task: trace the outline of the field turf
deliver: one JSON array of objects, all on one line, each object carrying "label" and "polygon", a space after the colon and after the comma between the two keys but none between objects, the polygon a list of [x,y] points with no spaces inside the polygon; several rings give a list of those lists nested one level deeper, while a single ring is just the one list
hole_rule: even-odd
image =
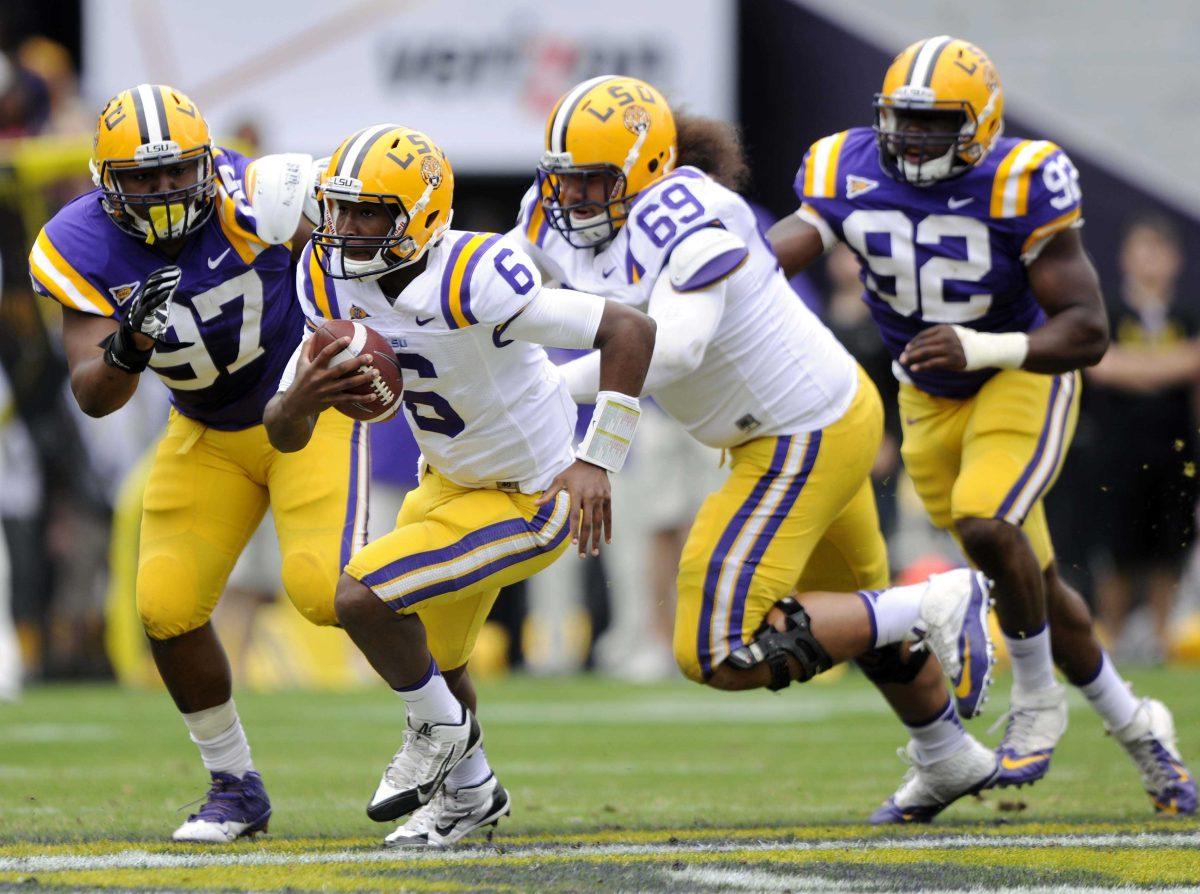
[{"label": "field turf", "polygon": [[[672,891],[957,891],[1200,888],[1200,826],[1194,820],[1156,819],[1131,764],[1081,700],[1072,698],[1071,726],[1048,778],[1031,790],[993,792],[954,806],[932,827],[879,830],[861,823],[896,786],[905,768],[894,753],[904,737],[869,686],[852,673],[831,683],[795,687],[783,693],[720,694],[681,682],[639,686],[597,678],[547,679],[513,678],[479,685],[489,759],[514,797],[514,813],[488,842],[482,835],[448,851],[418,854],[383,850],[378,844],[390,828],[369,822],[362,809],[401,734],[403,711],[397,698],[381,688],[347,693],[242,694],[237,701],[275,808],[269,835],[221,849],[171,845],[166,839],[207,785],[198,758],[165,694],[80,686],[35,688],[18,706],[0,706],[0,889],[455,891],[667,890]],[[1163,697],[1175,714],[1185,755],[1200,763],[1200,672],[1175,670],[1133,673],[1138,692]],[[987,716],[968,726],[983,741],[995,742],[986,725],[1004,708],[1007,680],[1001,678]]]}]

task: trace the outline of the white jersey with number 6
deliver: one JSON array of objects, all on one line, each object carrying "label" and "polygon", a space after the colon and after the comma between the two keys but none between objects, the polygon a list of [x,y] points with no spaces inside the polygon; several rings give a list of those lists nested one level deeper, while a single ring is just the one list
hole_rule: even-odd
[{"label": "white jersey with number 6", "polygon": [[[396,352],[404,373],[403,409],[425,460],[447,478],[464,487],[508,486],[529,494],[545,489],[557,474],[572,463],[576,408],[542,346],[506,337],[506,326],[524,309],[542,287],[536,267],[518,244],[498,234],[452,231],[428,250],[426,268],[391,302],[375,281],[335,280],[324,275],[310,244],[302,254],[297,273],[298,294],[313,329],[328,319],[359,320],[385,337]],[[286,376],[281,391],[291,383]]]}]

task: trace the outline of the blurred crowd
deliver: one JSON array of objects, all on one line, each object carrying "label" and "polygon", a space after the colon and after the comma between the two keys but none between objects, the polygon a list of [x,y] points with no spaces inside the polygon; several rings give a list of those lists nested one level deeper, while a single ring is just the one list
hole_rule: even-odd
[{"label": "blurred crowd", "polygon": [[[34,36],[0,52],[0,515],[0,699],[17,695],[19,681],[115,677],[138,685],[156,681],[136,616],[132,595],[145,460],[167,417],[167,393],[153,376],[144,376],[134,402],[102,420],[83,417],[70,397],[55,307],[33,298],[24,263],[32,236],[61,203],[92,186],[86,172],[94,105],[81,98],[72,54],[46,37]],[[1173,220],[1151,211],[1130,216],[1120,253],[1120,280],[1106,283],[1114,345],[1101,365],[1088,371],[1083,410],[1066,472],[1047,501],[1060,559],[1067,577],[1090,598],[1114,651],[1125,661],[1200,660],[1200,619],[1194,605],[1198,381],[1200,377],[1200,309]],[[687,529],[701,501],[725,475],[720,454],[702,447],[659,413],[647,414],[630,465],[614,482],[615,544],[601,558],[579,561],[569,556],[499,600],[474,662],[480,671],[513,669],[556,674],[588,667],[639,680],[675,674],[670,648],[675,568]],[[843,246],[828,256],[823,271],[794,285],[874,378],[888,408],[887,435],[872,473],[896,579],[918,578],[960,560],[951,541],[928,525],[900,464],[900,432],[890,360],[862,301],[857,262]],[[233,574],[216,620],[244,682],[272,685],[346,685],[362,677],[348,649],[342,662],[309,660],[341,646],[278,605],[278,560],[268,518]],[[415,484],[416,450],[403,420],[373,426],[372,536],[389,529],[405,492]],[[473,195],[470,178],[463,178],[456,218],[472,229],[507,230],[523,185],[487,181]],[[235,135],[251,151],[258,136],[250,122]]]}]

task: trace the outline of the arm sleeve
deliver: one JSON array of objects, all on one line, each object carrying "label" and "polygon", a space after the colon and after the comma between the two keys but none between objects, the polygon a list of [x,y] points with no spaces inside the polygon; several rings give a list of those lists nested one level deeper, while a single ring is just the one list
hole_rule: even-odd
[{"label": "arm sleeve", "polygon": [[604,312],[605,299],[595,295],[567,289],[541,288],[529,303],[511,319],[497,328],[497,338],[506,337],[553,347],[576,349],[594,348],[596,335]]},{"label": "arm sleeve", "polygon": [[727,280],[723,279],[705,287],[684,292],[677,290],[668,277],[662,276],[655,282],[647,312],[655,320],[657,327],[654,350],[642,394],[651,394],[656,390],[686,377],[700,365],[723,313]]},{"label": "arm sleeve", "polygon": [[[723,280],[701,289],[685,292],[677,291],[667,276],[661,276],[655,284],[647,312],[657,323],[654,351],[641,396],[652,394],[660,388],[684,378],[700,365],[723,312],[727,281]],[[560,366],[559,370],[572,397],[577,403],[593,402],[599,389],[599,352],[593,352]]]}]

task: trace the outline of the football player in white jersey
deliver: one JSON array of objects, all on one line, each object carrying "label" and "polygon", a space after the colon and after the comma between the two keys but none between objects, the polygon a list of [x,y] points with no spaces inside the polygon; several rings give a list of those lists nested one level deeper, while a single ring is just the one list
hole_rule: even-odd
[{"label": "football player in white jersey", "polygon": [[[536,268],[517,241],[498,234],[451,231],[453,172],[442,151],[423,133],[386,123],[364,129],[340,143],[317,190],[324,216],[298,266],[298,294],[312,325],[327,319],[361,319],[390,341],[406,374],[402,406],[422,452],[419,487],[406,497],[393,531],[353,554],[339,583],[335,604],[339,621],[376,669],[407,703],[407,730],[366,811],[380,822],[418,812],[386,840],[393,845],[445,845],[510,812],[509,797],[487,764],[466,662],[500,588],[535,574],[565,551],[569,530],[580,555],[598,553],[600,538],[611,534],[608,472],[620,469],[639,417],[638,397],[653,349],[655,324],[640,312],[590,294],[542,287]],[[320,411],[337,402],[333,370],[324,362],[346,343],[339,338],[314,362],[300,345],[265,416],[272,443],[284,452],[305,446]],[[572,447],[577,410],[541,345],[599,349],[602,385],[596,416],[578,450]]]},{"label": "football player in white jersey", "polygon": [[[746,201],[699,168],[681,161],[681,147],[713,170],[741,154],[734,139],[722,147],[717,123],[690,119],[689,147],[681,140],[672,111],[657,89],[633,77],[605,76],[584,82],[565,94],[550,115],[537,182],[524,199],[517,230],[547,278],[646,309],[658,325],[655,351],[643,390],[701,442],[732,453],[732,471],[724,487],[706,498],[680,558],[674,652],[687,677],[719,689],[783,688],[793,680],[805,681],[838,661],[856,656],[911,730],[914,762],[949,766],[948,781],[907,793],[906,815],[927,820],[956,798],[989,782],[997,771],[994,754],[965,733],[928,651],[909,656],[900,646],[912,626],[921,627],[955,685],[959,710],[970,717],[978,711],[989,681],[986,580],[961,570],[927,585],[889,590],[887,561],[868,475],[883,435],[879,394],[864,372],[786,283]],[[600,390],[598,357],[593,353],[560,367],[574,399],[590,402]]]}]

